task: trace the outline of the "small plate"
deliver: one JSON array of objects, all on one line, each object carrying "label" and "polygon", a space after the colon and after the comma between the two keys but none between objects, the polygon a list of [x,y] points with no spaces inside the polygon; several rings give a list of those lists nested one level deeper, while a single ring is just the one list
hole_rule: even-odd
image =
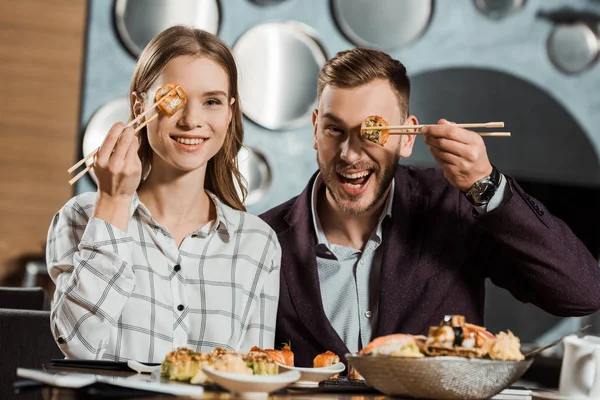
[{"label": "small plate", "polygon": [[127,366],[138,373],[142,373],[151,374],[156,371],[160,371],[161,367],[161,365],[149,365],[133,360],[128,360],[127,362]]},{"label": "small plate", "polygon": [[290,385],[290,387],[299,388],[309,388],[318,387],[319,382],[326,380],[333,376],[342,372],[345,370],[345,365],[340,362],[327,367],[316,368],[298,367],[291,367],[280,364],[278,364],[281,371],[298,371],[301,375],[300,379],[294,383]]},{"label": "small plate", "polygon": [[236,397],[257,399],[267,398],[269,393],[276,391],[300,379],[301,373],[298,371],[289,371],[273,375],[254,375],[236,374],[217,371],[211,368],[203,367],[203,372],[217,384],[227,390],[233,393]]}]

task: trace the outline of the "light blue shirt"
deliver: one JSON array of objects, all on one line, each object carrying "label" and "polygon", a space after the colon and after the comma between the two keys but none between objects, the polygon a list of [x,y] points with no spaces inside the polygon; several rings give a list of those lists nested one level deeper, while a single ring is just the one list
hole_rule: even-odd
[{"label": "light blue shirt", "polygon": [[[370,236],[363,251],[348,247],[329,243],[323,231],[317,211],[318,192],[323,188],[323,180],[320,173],[315,180],[312,190],[311,210],[317,242],[316,249],[318,276],[324,311],[332,326],[351,352],[357,352],[371,341],[378,317],[380,270],[381,272],[383,246],[380,246],[383,240],[382,222],[391,216],[395,185],[395,181],[392,182],[390,191],[374,232]],[[506,180],[502,175],[499,187],[487,206],[475,207],[479,212],[488,212],[496,208],[501,204],[506,188]]]}]

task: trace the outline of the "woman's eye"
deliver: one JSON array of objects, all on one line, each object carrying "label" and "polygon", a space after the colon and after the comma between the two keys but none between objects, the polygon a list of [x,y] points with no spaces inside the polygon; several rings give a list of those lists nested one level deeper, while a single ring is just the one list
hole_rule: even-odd
[{"label": "woman's eye", "polygon": [[213,106],[222,104],[222,102],[217,99],[210,99],[206,101],[205,104],[209,106]]}]

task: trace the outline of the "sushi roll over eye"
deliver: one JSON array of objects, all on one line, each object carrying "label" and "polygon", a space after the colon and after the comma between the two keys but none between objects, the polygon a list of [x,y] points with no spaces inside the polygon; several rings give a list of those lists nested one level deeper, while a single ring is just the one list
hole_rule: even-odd
[{"label": "sushi roll over eye", "polygon": [[385,129],[366,129],[364,128],[382,127],[386,127],[390,125],[381,117],[376,115],[372,115],[364,119],[361,125],[361,137],[367,140],[380,145],[380,146],[384,146],[388,139],[389,135],[389,130]]},{"label": "sushi roll over eye", "polygon": [[173,84],[166,84],[157,90],[155,97],[155,101],[159,101],[163,96],[167,95],[167,97],[157,104],[158,109],[170,118],[173,115],[187,103],[187,97],[183,90],[179,85]]}]

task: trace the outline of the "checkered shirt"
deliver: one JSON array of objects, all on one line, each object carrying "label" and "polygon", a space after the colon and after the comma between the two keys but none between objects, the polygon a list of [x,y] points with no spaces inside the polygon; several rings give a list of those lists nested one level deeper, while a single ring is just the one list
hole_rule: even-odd
[{"label": "checkered shirt", "polygon": [[217,211],[217,219],[187,236],[178,248],[171,234],[152,218],[147,208],[134,196],[127,233],[92,215],[96,199],[96,193],[83,193],[69,201],[53,218],[48,235],[46,255],[49,273],[57,286],[51,312],[51,328],[58,345],[67,358],[120,360],[133,359],[146,362],[161,362],[167,353],[180,346],[186,346],[198,351],[209,351],[216,347],[246,351],[255,345],[265,348],[273,348],[279,289],[281,251],[276,235],[268,225],[256,216],[230,208],[209,192]]}]

